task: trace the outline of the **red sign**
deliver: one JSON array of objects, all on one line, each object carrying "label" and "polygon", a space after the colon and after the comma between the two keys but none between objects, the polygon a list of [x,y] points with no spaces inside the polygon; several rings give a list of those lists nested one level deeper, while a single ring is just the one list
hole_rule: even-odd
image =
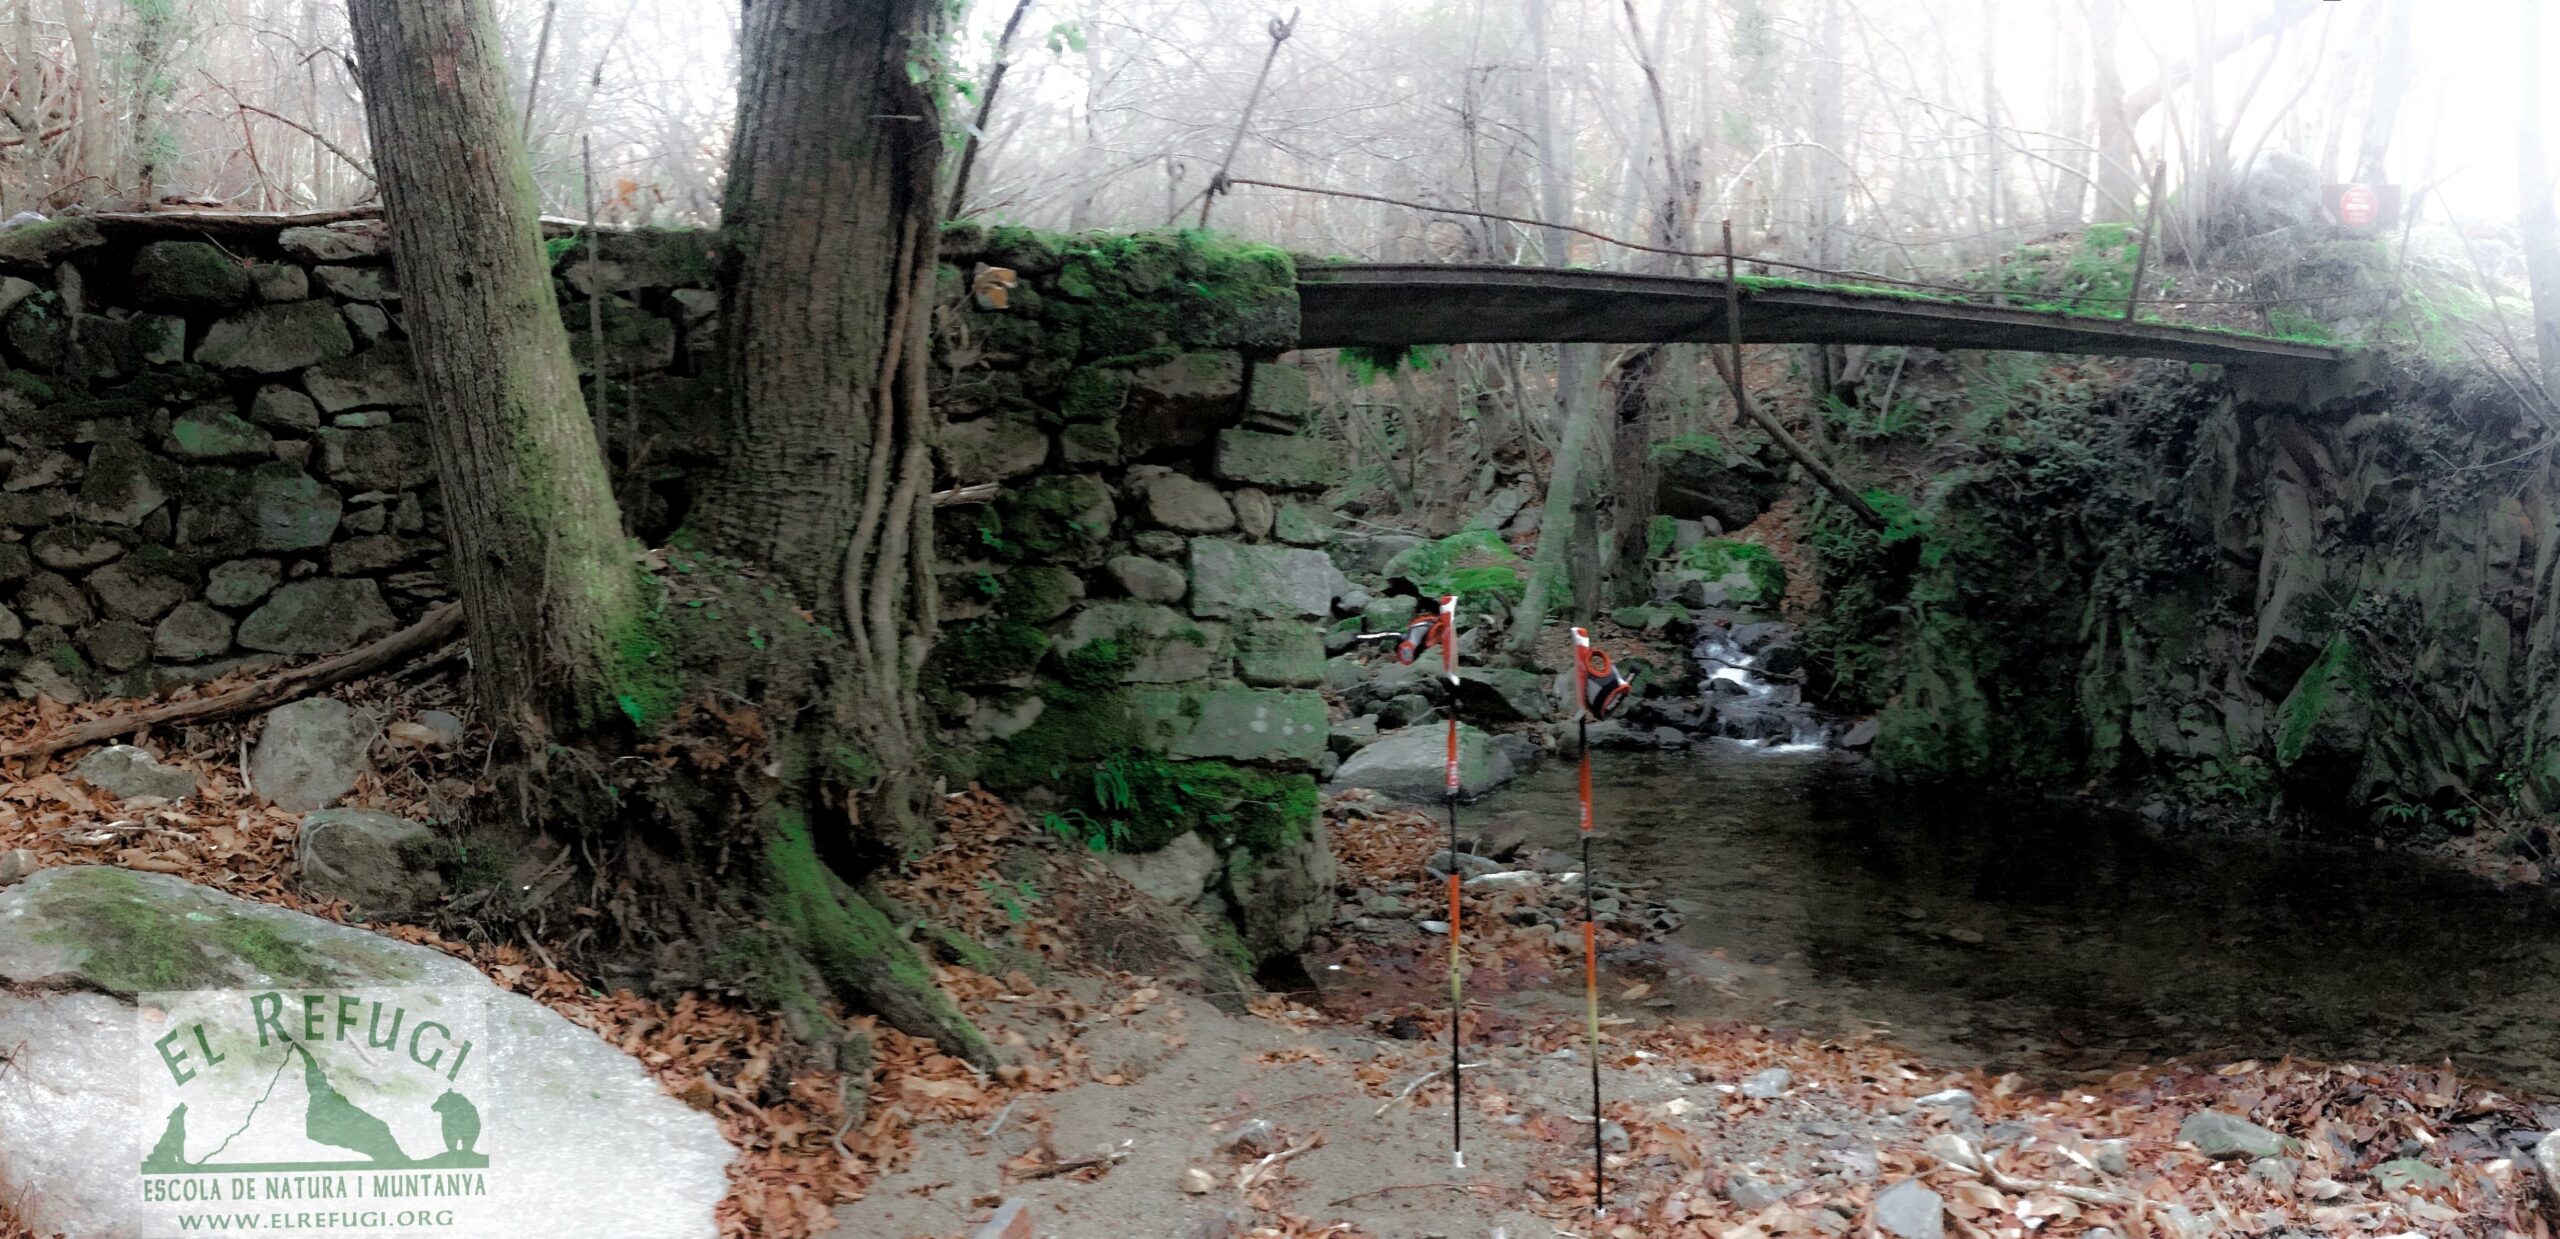
[{"label": "red sign", "polygon": [[2342,227],[2367,231],[2395,226],[2403,206],[2400,186],[2385,184],[2333,184],[2324,187],[2323,200],[2329,218]]}]

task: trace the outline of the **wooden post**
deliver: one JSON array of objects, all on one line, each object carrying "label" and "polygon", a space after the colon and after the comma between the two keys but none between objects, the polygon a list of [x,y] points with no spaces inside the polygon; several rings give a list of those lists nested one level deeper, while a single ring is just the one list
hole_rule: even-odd
[{"label": "wooden post", "polygon": [[1741,310],[1729,218],[1722,223],[1726,274],[1726,301],[1731,371],[1725,376],[1731,389],[1738,418],[1757,426],[1840,501],[1869,526],[1881,529],[1886,523],[1883,517],[1840,477],[1745,395],[1743,374]]},{"label": "wooden post", "polygon": [[2155,160],[2142,237],[2123,318],[2128,323],[2136,321],[2140,293],[2150,249],[2153,243],[2159,204],[2163,193],[2165,177],[2165,160]]}]

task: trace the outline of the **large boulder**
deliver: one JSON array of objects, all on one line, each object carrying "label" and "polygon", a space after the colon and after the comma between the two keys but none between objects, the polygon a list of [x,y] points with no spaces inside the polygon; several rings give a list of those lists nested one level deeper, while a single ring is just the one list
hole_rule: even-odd
[{"label": "large boulder", "polygon": [[332,1211],[349,1218],[414,1208],[451,1216],[434,1233],[459,1239],[550,1233],[672,1239],[708,1239],[733,1155],[712,1118],[666,1095],[635,1059],[533,1000],[497,989],[475,968],[441,953],[160,875],[97,867],[54,867],[0,893],[0,1044],[10,1047],[9,1087],[0,1088],[0,1192],[36,1233],[115,1239],[180,1233],[207,1210]]},{"label": "large boulder", "polygon": [[[1387,734],[1354,752],[1335,772],[1333,786],[1367,788],[1397,798],[1418,802],[1442,800],[1446,786],[1446,731],[1444,725],[1422,725]],[[1460,727],[1460,797],[1471,799],[1508,783],[1518,772],[1510,757],[1484,732],[1464,725]]]},{"label": "large boulder", "polygon": [[249,774],[253,788],[277,806],[296,813],[329,808],[352,791],[359,777],[372,769],[368,751],[381,726],[379,717],[330,698],[307,698],[271,710],[250,759]]},{"label": "large boulder", "polygon": [[376,917],[410,914],[426,909],[444,889],[434,862],[435,833],[424,824],[384,813],[349,809],[327,809],[308,813],[302,821],[297,851],[303,890],[321,898],[345,899],[361,916]]}]

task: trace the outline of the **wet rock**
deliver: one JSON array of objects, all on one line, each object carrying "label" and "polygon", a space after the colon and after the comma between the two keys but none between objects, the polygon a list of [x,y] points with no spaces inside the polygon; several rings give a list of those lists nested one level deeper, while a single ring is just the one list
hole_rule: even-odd
[{"label": "wet rock", "polygon": [[2246,1158],[2252,1159],[2279,1156],[2286,1152],[2290,1143],[2285,1137],[2238,1116],[2205,1109],[2190,1115],[2180,1126],[2176,1139],[2195,1146],[2200,1153],[2215,1159]]},{"label": "wet rock", "polygon": [[1883,1231],[1900,1239],[1944,1239],[1944,1200],[1915,1179],[1905,1179],[1879,1193],[1873,1203],[1873,1220]]},{"label": "wet rock", "polygon": [[1505,668],[1464,668],[1461,672],[1456,694],[1462,717],[1492,723],[1543,722],[1557,710],[1557,700],[1548,677],[1535,672]]},{"label": "wet rock", "polygon": [[194,795],[200,786],[195,773],[160,763],[154,756],[136,746],[119,744],[102,749],[87,756],[73,768],[74,778],[124,799],[150,796],[174,802]]},{"label": "wet rock", "polygon": [[1848,749],[1863,750],[1871,747],[1879,736],[1881,728],[1879,721],[1873,718],[1867,718],[1854,723],[1840,739],[1840,746]]},{"label": "wet rock", "polygon": [[1333,752],[1346,757],[1376,740],[1381,732],[1376,716],[1362,716],[1336,723],[1331,726],[1328,744]]},{"label": "wet rock", "polygon": [[270,710],[250,759],[249,774],[254,790],[279,807],[296,813],[332,807],[354,788],[359,778],[372,769],[369,751],[381,721],[374,715],[330,698],[309,698]]},{"label": "wet rock", "polygon": [[1387,699],[1379,708],[1377,718],[1380,727],[1391,731],[1417,726],[1437,719],[1438,711],[1429,699],[1416,693],[1405,693]]},{"label": "wet rock", "polygon": [[297,850],[303,890],[322,899],[345,899],[358,914],[371,917],[411,914],[429,908],[445,888],[434,859],[435,832],[423,824],[384,813],[347,809],[323,809],[304,816]]}]

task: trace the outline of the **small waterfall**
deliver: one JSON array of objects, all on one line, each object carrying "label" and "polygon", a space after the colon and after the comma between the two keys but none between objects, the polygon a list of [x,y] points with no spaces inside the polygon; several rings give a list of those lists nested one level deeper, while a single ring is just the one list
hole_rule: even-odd
[{"label": "small waterfall", "polygon": [[1690,652],[1702,675],[1699,730],[1767,750],[1827,747],[1834,739],[1833,728],[1803,704],[1800,686],[1788,677],[1768,668],[1772,652],[1791,643],[1791,633],[1784,624],[1749,624],[1732,627],[1711,625],[1702,629]]}]

